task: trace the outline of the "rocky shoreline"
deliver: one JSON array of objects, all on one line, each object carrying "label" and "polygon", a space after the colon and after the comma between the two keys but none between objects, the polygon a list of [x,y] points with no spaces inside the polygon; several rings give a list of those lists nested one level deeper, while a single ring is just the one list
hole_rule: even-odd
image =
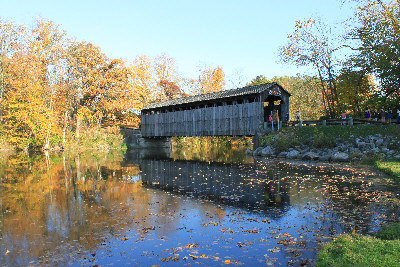
[{"label": "rocky shoreline", "polygon": [[323,148],[318,148],[314,146],[312,140],[307,144],[303,144],[291,147],[284,151],[280,151],[274,147],[274,141],[281,136],[276,135],[269,145],[268,144],[263,147],[260,147],[252,151],[248,149],[247,153],[254,156],[269,157],[321,161],[329,161],[342,162],[359,161],[365,158],[377,157],[383,159],[389,159],[400,160],[400,141],[396,138],[392,136],[386,136],[379,134],[363,136],[352,136],[348,139],[338,138],[331,144],[327,144],[327,147]]}]

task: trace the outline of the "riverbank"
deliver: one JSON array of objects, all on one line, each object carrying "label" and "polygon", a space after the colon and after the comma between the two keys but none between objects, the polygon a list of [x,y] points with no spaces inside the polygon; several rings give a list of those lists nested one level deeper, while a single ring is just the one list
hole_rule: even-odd
[{"label": "riverbank", "polygon": [[252,151],[248,149],[248,153],[254,156],[275,157],[280,158],[306,160],[336,162],[345,162],[362,163],[374,166],[379,169],[393,176],[397,179],[400,178],[400,125],[373,125],[351,126],[340,126],[293,127],[283,129],[278,133],[273,133],[261,137],[261,142],[262,146]]},{"label": "riverbank", "polygon": [[113,126],[109,127],[93,127],[82,130],[77,137],[76,133],[67,134],[64,142],[61,136],[52,139],[48,148],[43,145],[39,146],[29,146],[24,149],[12,144],[12,139],[3,132],[1,132],[0,143],[0,153],[13,153],[18,150],[33,151],[35,152],[40,151],[56,151],[79,152],[90,150],[107,151],[117,149],[125,150],[127,148],[124,142],[124,137],[118,126]]},{"label": "riverbank", "polygon": [[[93,150],[106,151],[116,149],[126,149],[126,145],[124,142],[124,137],[119,127],[117,126],[111,126],[109,127],[99,128],[97,127],[89,128],[82,132],[78,140],[75,135],[71,136],[66,140],[65,147],[60,147],[67,151],[76,151]],[[59,147],[55,147],[56,150],[61,148]]]}]

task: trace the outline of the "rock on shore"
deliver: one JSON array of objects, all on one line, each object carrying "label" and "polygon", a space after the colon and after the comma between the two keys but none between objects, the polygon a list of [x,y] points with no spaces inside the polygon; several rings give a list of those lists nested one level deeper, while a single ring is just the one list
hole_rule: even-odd
[{"label": "rock on shore", "polygon": [[249,150],[248,153],[254,156],[271,157],[275,157],[293,159],[311,160],[330,161],[345,162],[355,160],[360,160],[364,157],[369,157],[374,156],[386,159],[400,159],[400,141],[394,137],[377,134],[363,137],[356,137],[352,136],[347,140],[336,138],[334,147],[328,148],[317,148],[312,145],[300,145],[288,148],[287,151],[279,151],[272,145],[267,145],[264,147],[260,147],[253,151]]}]

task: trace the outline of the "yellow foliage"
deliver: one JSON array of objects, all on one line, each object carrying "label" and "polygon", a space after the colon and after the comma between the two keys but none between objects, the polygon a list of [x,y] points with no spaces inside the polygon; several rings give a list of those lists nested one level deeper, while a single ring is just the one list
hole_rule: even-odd
[{"label": "yellow foliage", "polygon": [[200,79],[200,93],[203,94],[217,92],[223,90],[223,89],[225,85],[225,74],[222,68],[218,67],[214,69],[210,68],[212,67],[207,67],[206,69],[202,71]]}]

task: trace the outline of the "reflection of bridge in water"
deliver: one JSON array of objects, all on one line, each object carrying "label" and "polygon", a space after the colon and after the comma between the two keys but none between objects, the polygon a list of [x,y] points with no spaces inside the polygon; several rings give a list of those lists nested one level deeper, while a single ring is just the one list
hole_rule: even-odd
[{"label": "reflection of bridge in water", "polygon": [[158,158],[147,157],[132,155],[126,159],[131,163],[138,163],[140,166],[142,183],[146,186],[156,188],[161,188],[173,192],[191,195],[195,197],[210,199],[231,205],[240,206],[244,206],[248,208],[262,209],[271,206],[283,208],[290,204],[287,190],[288,188],[286,182],[270,173],[269,175],[258,173],[257,168],[252,165],[238,164],[215,163],[192,161],[175,161],[167,157],[158,155]]}]

